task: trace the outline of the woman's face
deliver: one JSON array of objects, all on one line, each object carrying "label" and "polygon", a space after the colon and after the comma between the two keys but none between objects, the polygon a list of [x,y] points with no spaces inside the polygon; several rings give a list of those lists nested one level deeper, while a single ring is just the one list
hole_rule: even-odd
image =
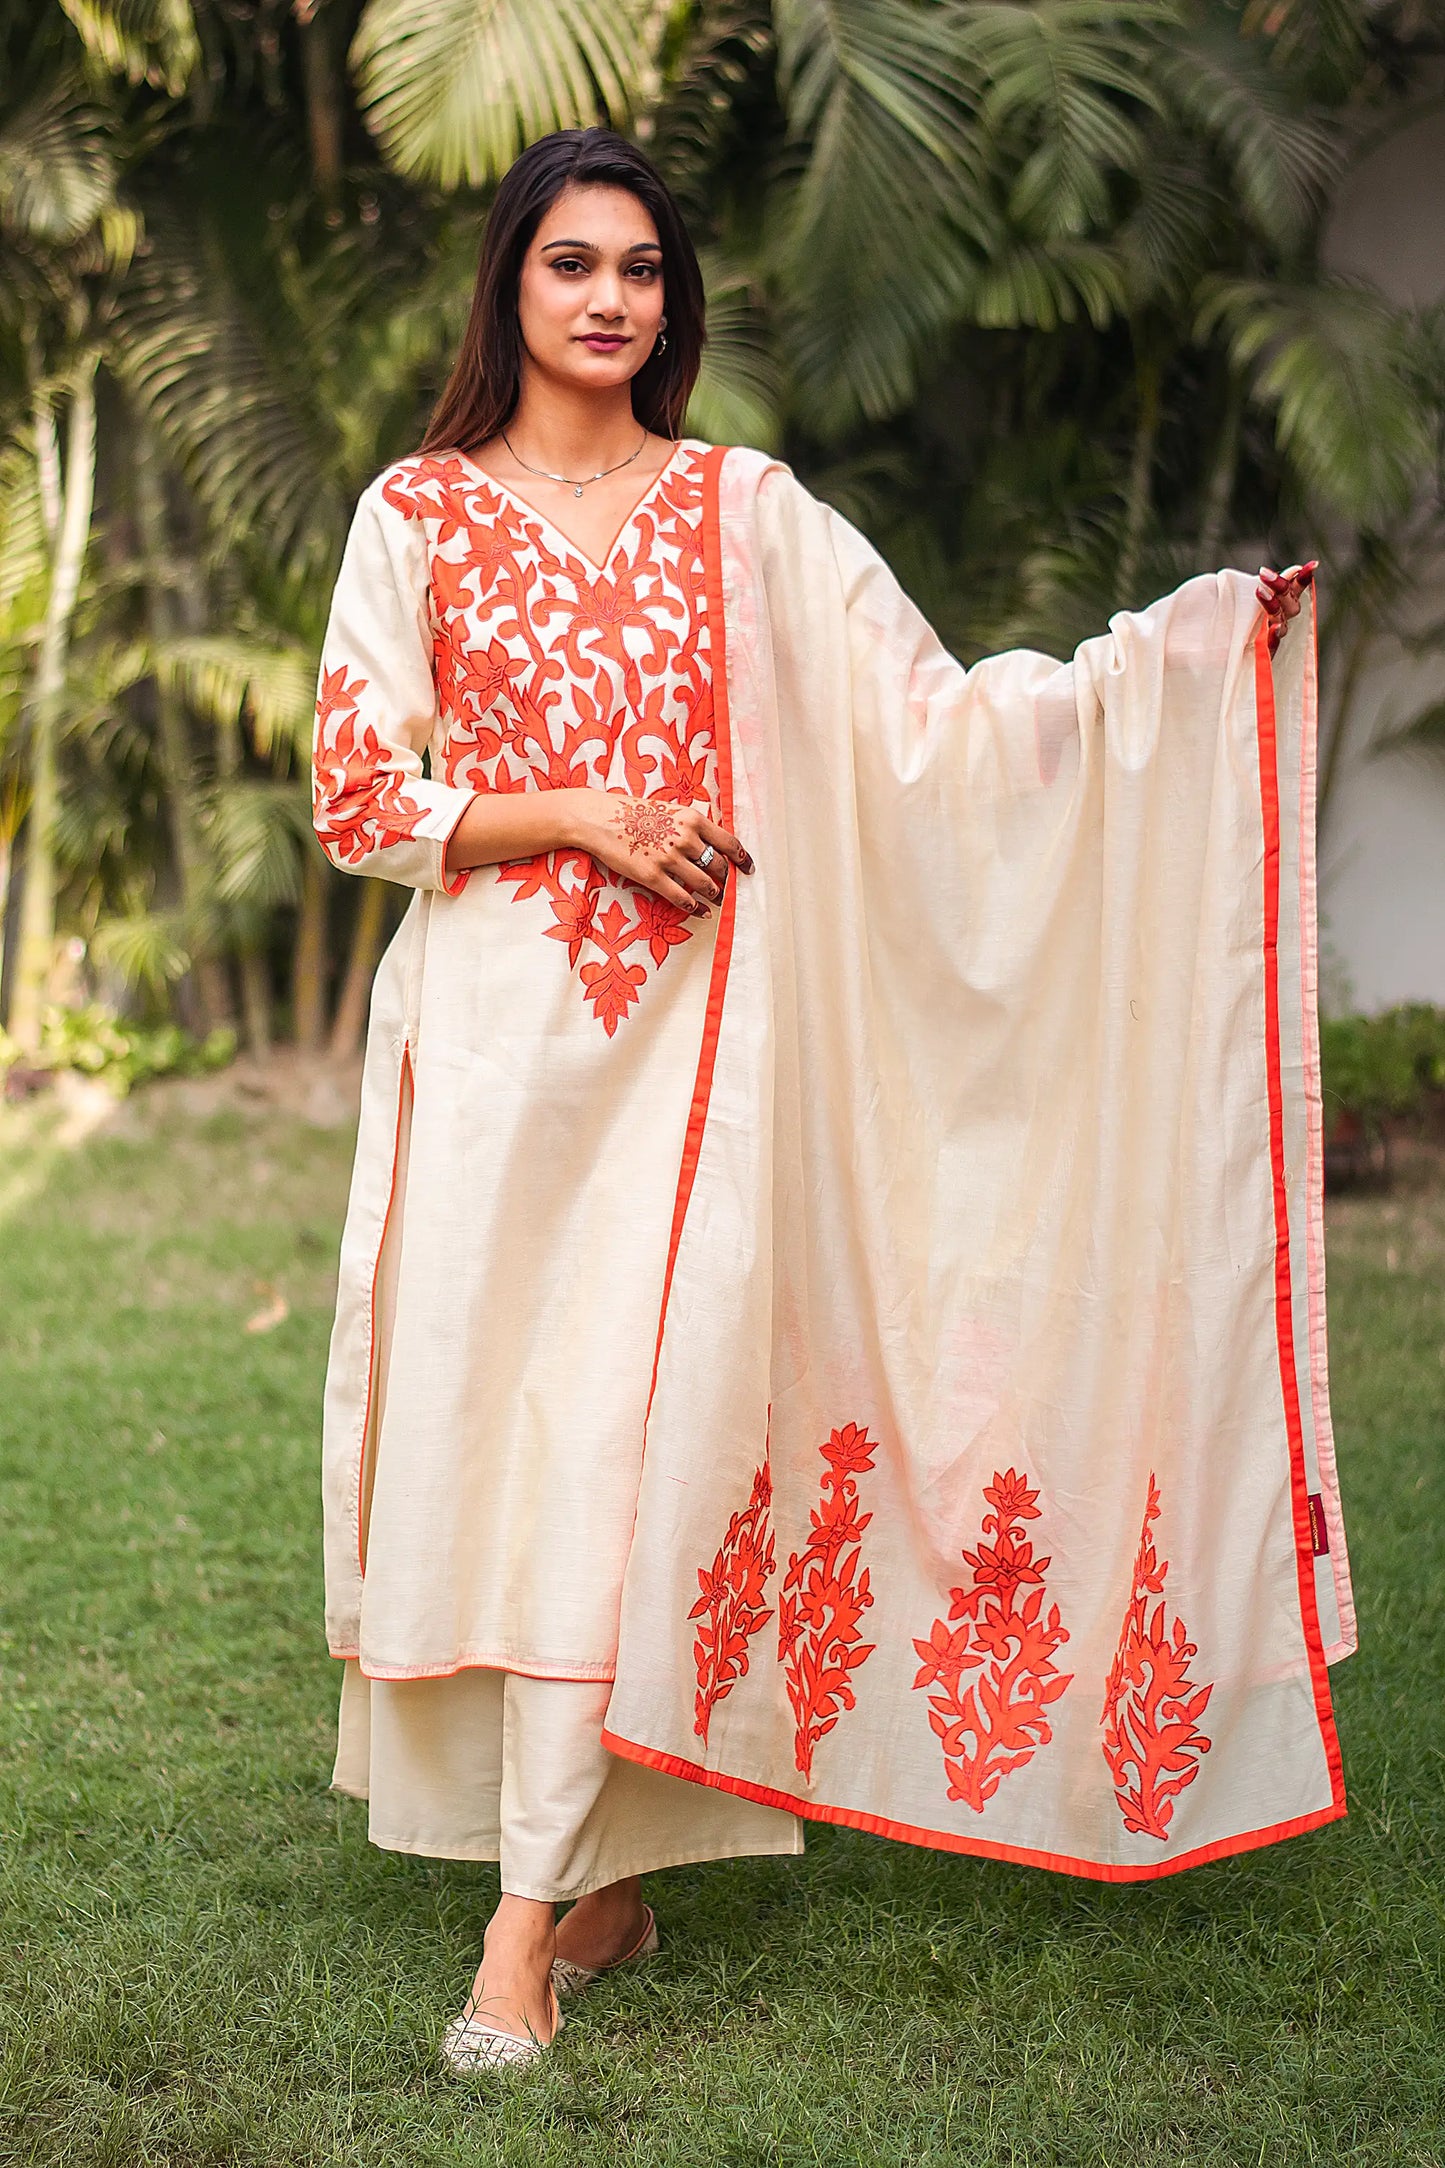
[{"label": "woman's face", "polygon": [[630,192],[614,186],[587,185],[566,188],[544,215],[523,260],[519,284],[519,319],[523,341],[532,364],[547,376],[573,385],[602,390],[629,381],[653,352],[664,307],[661,248],[652,216]]}]

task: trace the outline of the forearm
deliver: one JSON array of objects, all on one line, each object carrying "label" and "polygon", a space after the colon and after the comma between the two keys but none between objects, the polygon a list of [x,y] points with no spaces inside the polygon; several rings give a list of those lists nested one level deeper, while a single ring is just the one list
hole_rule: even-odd
[{"label": "forearm", "polygon": [[593,794],[583,790],[480,791],[472,800],[453,831],[446,853],[446,870],[451,876],[475,866],[523,859],[579,845],[577,802]]}]

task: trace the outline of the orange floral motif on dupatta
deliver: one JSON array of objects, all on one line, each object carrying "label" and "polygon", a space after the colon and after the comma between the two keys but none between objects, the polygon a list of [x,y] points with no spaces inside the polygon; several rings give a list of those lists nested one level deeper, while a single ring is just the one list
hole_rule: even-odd
[{"label": "orange floral motif on dupatta", "polygon": [[[1197,1726],[1213,1694],[1213,1684],[1200,1685],[1188,1676],[1188,1663],[1198,1652],[1177,1615],[1169,1625],[1163,1595],[1169,1561],[1159,1559],[1150,1528],[1160,1514],[1160,1494],[1152,1471],[1130,1599],[1107,1684],[1101,1720],[1105,1726],[1103,1748],[1127,1830],[1167,1841],[1174,1797],[1196,1779],[1200,1759],[1213,1743]],[[1148,1597],[1161,1598],[1150,1614]]]},{"label": "orange floral motif on dupatta", "polygon": [[700,1596],[687,1617],[700,1622],[694,1646],[698,1684],[694,1730],[705,1745],[713,1708],[747,1672],[750,1642],[772,1614],[764,1594],[775,1565],[775,1546],[769,1518],[772,1491],[769,1465],[765,1460],[756,1471],[747,1507],[731,1517],[711,1568],[698,1568]]},{"label": "orange floral motif on dupatta", "polygon": [[877,1445],[864,1427],[850,1423],[833,1431],[820,1449],[827,1466],[820,1504],[811,1514],[811,1533],[805,1549],[790,1556],[779,1600],[779,1651],[795,1721],[795,1764],[805,1780],[810,1779],[815,1745],[836,1725],[840,1713],[856,1706],[852,1676],[873,1652],[874,1644],[862,1644],[859,1620],[873,1601],[867,1568],[859,1572],[862,1535],[873,1515],[860,1513],[856,1477],[872,1468]]},{"label": "orange floral motif on dupatta", "polygon": [[[457,455],[405,461],[383,487],[389,503],[428,527],[434,673],[446,726],[442,758],[446,783],[488,791],[591,787],[675,804],[715,803],[713,706],[701,541],[702,469],[694,452],[680,449],[625,524],[601,568],[594,566],[549,522]],[[649,978],[694,931],[684,910],[600,866],[587,852],[557,851],[496,868],[519,904],[543,898],[551,914],[544,934],[564,945],[590,1010],[610,1037],[634,1009]]]},{"label": "orange floral motif on dupatta", "polygon": [[935,1620],[929,1639],[913,1643],[922,1664],[913,1686],[936,1688],[929,1698],[930,1723],[942,1746],[949,1796],[981,1813],[1006,1776],[1025,1765],[1053,1733],[1045,1710],[1065,1692],[1073,1675],[1059,1673],[1053,1658],[1068,1636],[1056,1604],[1043,1616],[1044,1578],[1052,1559],[1036,1556],[1023,1524],[1039,1517],[1038,1492],[1012,1467],[984,1488],[984,1499],[994,1510],[983,1518],[977,1550],[962,1553],[973,1574],[970,1586],[951,1589],[948,1620]]}]

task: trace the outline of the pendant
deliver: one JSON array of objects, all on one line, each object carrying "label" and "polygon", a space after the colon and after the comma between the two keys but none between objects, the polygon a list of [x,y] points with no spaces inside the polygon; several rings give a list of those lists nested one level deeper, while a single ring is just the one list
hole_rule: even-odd
[{"label": "pendant", "polygon": [[574,486],[574,496],[579,499],[582,498],[584,485],[579,484]]}]

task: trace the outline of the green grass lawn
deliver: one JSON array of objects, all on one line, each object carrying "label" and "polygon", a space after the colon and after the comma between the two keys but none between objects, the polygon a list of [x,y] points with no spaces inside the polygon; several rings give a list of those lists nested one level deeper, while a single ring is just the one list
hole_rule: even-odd
[{"label": "green grass lawn", "polygon": [[[473,1966],[496,1871],[386,1855],[368,1847],[362,1809],[327,1793],[337,1679],[320,1639],[317,1409],[350,1140],[263,1111],[197,1117],[160,1092],[136,1101],[128,1133],[55,1152],[29,1117],[0,1130],[0,1492],[1,2161],[125,2167],[610,2163],[729,2168],[996,2168],[1445,2162],[1445,2016],[1440,1835],[1445,1824],[1445,1188],[1341,1203],[1331,1225],[1335,1405],[1362,1620],[1362,1654],[1334,1672],[1352,1803],[1349,1820],[1289,1844],[1146,1887],[1110,1888],[814,1829],[805,1859],[685,1869],[653,1878],[667,1952],[648,1975],[610,1983],[580,2010],[545,2069],[507,2090],[461,2087],[439,2075],[435,2045]],[[275,1288],[291,1314],[265,1335],[243,1329]]]}]

